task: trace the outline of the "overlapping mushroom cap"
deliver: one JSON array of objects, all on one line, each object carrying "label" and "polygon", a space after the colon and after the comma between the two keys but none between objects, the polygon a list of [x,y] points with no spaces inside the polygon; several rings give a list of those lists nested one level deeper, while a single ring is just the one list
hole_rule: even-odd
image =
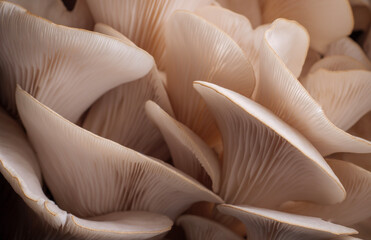
[{"label": "overlapping mushroom cap", "polygon": [[11,239],[163,239],[242,239],[246,236],[252,239],[357,239],[348,235],[368,239],[371,215],[370,203],[371,115],[370,6],[366,0],[247,0],[194,1],[176,0],[81,0],[71,1],[74,7],[67,9],[61,1],[34,1],[10,0],[28,9],[0,0],[0,165],[0,238]]}]

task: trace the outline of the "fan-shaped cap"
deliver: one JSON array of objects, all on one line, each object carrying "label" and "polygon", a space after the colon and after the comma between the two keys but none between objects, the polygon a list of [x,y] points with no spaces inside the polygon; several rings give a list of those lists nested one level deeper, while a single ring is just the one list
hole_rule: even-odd
[{"label": "fan-shaped cap", "polygon": [[288,67],[284,63],[275,50],[273,42],[280,38],[279,24],[287,24],[286,20],[279,19],[275,21],[270,29],[265,32],[265,37],[261,47],[260,64],[260,75],[259,84],[254,96],[256,101],[272,111],[275,114],[300,132],[319,150],[322,155],[327,155],[336,152],[361,152],[366,153],[371,152],[371,143],[363,139],[351,135],[336,127],[326,116],[320,106],[310,95],[295,77]]},{"label": "fan-shaped cap", "polygon": [[[27,140],[27,138],[21,127],[0,108],[0,172],[10,184],[14,190],[23,200],[26,205],[22,207],[29,212],[28,208],[32,209],[40,219],[34,219],[31,221],[41,221],[38,226],[41,231],[48,231],[48,233],[41,233],[54,238],[58,231],[60,236],[68,235],[91,239],[148,239],[165,233],[171,229],[172,221],[165,216],[153,213],[145,212],[117,212],[97,217],[93,219],[82,219],[62,210],[53,202],[47,198],[42,189],[40,169],[35,155]],[[19,221],[20,225],[26,216],[24,214]],[[64,194],[68,194],[69,190],[67,189]],[[65,182],[59,182],[61,186]]]},{"label": "fan-shaped cap", "polygon": [[343,202],[333,205],[321,205],[304,202],[290,202],[282,206],[283,210],[296,213],[301,214],[319,217],[339,224],[350,225],[358,223],[371,217],[371,172],[368,171],[351,163],[339,160],[327,159],[329,164],[342,183],[346,190],[347,196]]},{"label": "fan-shaped cap", "polygon": [[306,89],[315,100],[320,104],[329,120],[339,128],[343,130],[347,130],[352,126],[365,114],[371,110],[371,71],[359,70],[337,71],[329,71],[324,69],[320,69],[307,76],[303,84]]},{"label": "fan-shaped cap", "polygon": [[189,0],[185,1],[181,0],[153,0],[149,1],[137,0],[107,0],[103,1],[99,0],[87,0],[87,2],[94,18],[95,22],[100,22],[109,25],[126,36],[137,45],[147,51],[154,56],[156,62],[160,69],[165,69],[165,52],[166,50],[164,36],[164,26],[173,12],[178,9],[181,9],[193,11],[198,7],[209,4],[213,1],[209,0]]},{"label": "fan-shaped cap", "polygon": [[49,20],[55,23],[72,27],[90,29],[93,27],[93,19],[87,5],[85,0],[77,0],[74,7],[72,11],[70,11],[64,6],[62,1],[58,0],[31,0],[33,1],[25,0],[7,0],[10,2],[21,5],[29,11],[36,15],[40,16]]},{"label": "fan-shaped cap", "polygon": [[30,14],[24,9],[13,4],[5,2],[0,2],[0,14],[2,18],[0,25],[0,66],[1,70],[0,95],[1,104],[14,113],[16,112],[14,95],[16,84],[20,85],[28,92],[40,101],[69,120],[76,122],[84,111],[105,92],[120,84],[138,79],[148,73],[154,64],[153,58],[146,52],[136,47],[131,46],[112,38],[100,34],[53,24],[45,20]]},{"label": "fan-shaped cap", "polygon": [[228,203],[237,204],[249,204],[264,207],[276,207],[289,199],[303,199],[311,201],[327,203],[336,203],[342,201],[345,197],[345,192],[340,182],[322,157],[312,145],[299,133],[269,111],[257,103],[234,92],[207,82],[197,82],[193,85],[203,98],[216,119],[223,138],[223,159],[220,196]]},{"label": "fan-shaped cap", "polygon": [[191,129],[209,144],[211,144],[218,137],[215,122],[200,97],[195,91],[192,86],[193,81],[198,80],[209,81],[234,90],[246,96],[251,96],[254,89],[255,83],[254,73],[252,67],[242,49],[225,33],[212,24],[197,15],[183,11],[176,11],[169,20],[166,29],[167,61],[167,88],[170,100],[177,119]]},{"label": "fan-shaped cap", "polygon": [[325,56],[342,55],[348,56],[351,57],[360,62],[369,70],[371,70],[371,62],[362,49],[358,44],[348,37],[345,37],[335,41],[329,45],[325,54]]},{"label": "fan-shaped cap", "polygon": [[212,188],[214,192],[218,192],[220,183],[220,168],[216,154],[212,151],[208,145],[187,127],[174,119],[157,105],[157,104],[151,101],[147,101],[145,108],[148,116],[161,132],[170,150],[172,157],[172,162],[176,168],[191,176],[209,188]]},{"label": "fan-shaped cap", "polygon": [[[150,72],[145,76],[135,81],[123,84],[113,89],[105,94],[96,102],[92,106],[88,112],[83,123],[84,128],[95,133],[141,153],[165,160],[169,157],[168,149],[162,138],[161,134],[155,126],[148,119],[145,113],[144,105],[147,100],[152,100],[156,102],[169,113],[173,115],[173,113],[166,91],[163,85],[162,75],[160,75],[155,65]],[[99,24],[98,29],[109,34],[112,34],[120,39],[132,43],[121,34],[107,26]]]},{"label": "fan-shaped cap", "polygon": [[265,0],[262,11],[262,18],[265,23],[273,22],[276,18],[285,18],[297,21],[307,29],[310,35],[310,43],[312,48],[322,53],[325,51],[328,44],[340,38],[348,35],[352,32],[353,26],[353,17],[351,8],[349,2],[346,0]]},{"label": "fan-shaped cap", "polygon": [[224,226],[218,223],[208,219],[193,215],[183,215],[177,219],[177,224],[181,226],[184,230],[188,240],[226,240],[224,239],[233,240],[240,240],[244,239]]},{"label": "fan-shaped cap", "polygon": [[238,206],[223,204],[218,206],[218,210],[225,214],[231,215],[243,221],[247,229],[247,235],[248,239],[255,240],[265,239],[268,240],[276,240],[283,239],[287,240],[308,239],[329,239],[341,235],[346,235],[357,234],[356,230],[324,221],[322,219],[291,214],[268,209],[264,209],[248,206]]},{"label": "fan-shaped cap", "polygon": [[18,86],[16,94],[17,105],[21,118],[31,142],[39,158],[45,180],[58,204],[64,209],[82,217],[96,216],[112,212],[132,210],[137,211],[147,211],[161,213],[174,219],[178,215],[195,202],[201,201],[222,202],[220,198],[195,181],[168,165],[158,160],[153,159],[106,139],[100,137],[79,127],[63,118],[39,102]]}]

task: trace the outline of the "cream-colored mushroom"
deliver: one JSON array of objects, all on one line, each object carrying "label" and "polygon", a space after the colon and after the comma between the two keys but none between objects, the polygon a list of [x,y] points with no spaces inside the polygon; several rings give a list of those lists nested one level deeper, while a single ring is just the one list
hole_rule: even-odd
[{"label": "cream-colored mushroom", "polygon": [[161,70],[165,68],[165,51],[166,53],[164,34],[164,26],[173,12],[178,9],[181,9],[193,11],[198,7],[212,3],[212,0],[189,0],[185,1],[181,0],[153,0],[149,1],[145,0],[128,0],[124,1],[120,0],[107,0],[103,1],[99,0],[87,0],[87,2],[91,11],[95,21],[109,25],[126,36],[138,46],[144,49],[154,56],[157,64]]},{"label": "cream-colored mushroom", "polygon": [[330,121],[339,128],[345,131],[355,124],[360,118],[371,110],[371,71],[362,70],[330,71],[326,69],[319,69],[316,71],[309,74],[303,82],[304,86],[309,93],[319,104]]},{"label": "cream-colored mushroom", "polygon": [[35,99],[18,86],[16,94],[17,105],[21,119],[27,131],[28,136],[38,156],[45,181],[59,206],[64,209],[81,217],[90,217],[118,211],[147,211],[164,214],[173,219],[194,203],[199,201],[222,202],[220,198],[197,182],[174,168],[158,160],[153,159],[111,141],[98,136],[68,121]]},{"label": "cream-colored mushroom", "polygon": [[[10,184],[13,189],[22,199],[27,206],[21,206],[23,210],[22,216],[17,223],[22,227],[22,221],[30,220],[33,221],[33,227],[38,227],[41,232],[37,233],[40,237],[45,235],[49,239],[57,237],[63,239],[67,236],[73,236],[88,239],[151,239],[154,237],[163,235],[171,229],[172,221],[165,216],[158,214],[147,212],[122,212],[118,211],[110,214],[105,214],[91,218],[83,219],[63,210],[47,197],[44,193],[42,187],[42,182],[39,164],[35,154],[32,149],[22,128],[16,121],[7,116],[4,110],[0,109],[0,172]],[[37,214],[33,220],[25,214],[32,214],[32,211]],[[28,238],[27,233],[22,233],[18,227],[18,236],[25,234]],[[60,180],[59,185],[63,186],[66,182]],[[72,193],[67,189],[64,193],[67,195]],[[64,150],[58,149],[63,154]],[[51,134],[56,133],[51,130]],[[90,180],[94,180],[93,176]],[[90,199],[95,201],[98,199]]]},{"label": "cream-colored mushroom", "polygon": [[200,17],[192,13],[184,11],[176,11],[169,20],[166,29],[167,61],[167,91],[177,120],[183,123],[203,139],[211,146],[218,140],[218,132],[214,120],[200,97],[195,91],[192,86],[193,81],[198,80],[209,81],[234,90],[246,96],[251,96],[254,89],[255,83],[254,73],[251,65],[242,49],[225,33],[212,24]]},{"label": "cream-colored mushroom", "polygon": [[338,236],[357,234],[356,230],[329,222],[324,221],[319,218],[310,217],[286,213],[273,210],[259,208],[248,206],[238,206],[226,204],[222,204],[217,207],[219,211],[225,214],[233,216],[241,220],[245,224],[247,232],[247,236],[249,240],[295,240],[299,239],[303,240],[324,239],[331,239]]},{"label": "cream-colored mushroom", "polygon": [[371,70],[371,62],[362,49],[358,44],[348,37],[345,37],[335,41],[329,45],[325,53],[325,56],[342,55],[348,56],[353,58],[362,63],[369,70]]},{"label": "cream-colored mushroom", "polygon": [[265,0],[262,9],[262,19],[263,23],[269,23],[278,18],[285,18],[297,21],[307,29],[310,35],[310,43],[312,48],[317,51],[322,53],[326,51],[327,45],[334,41],[351,33],[353,28],[353,17],[351,8],[349,2],[346,0]]},{"label": "cream-colored mushroom", "polygon": [[256,206],[274,208],[291,199],[300,199],[328,204],[341,202],[345,197],[345,190],[336,176],[316,149],[300,134],[268,110],[257,103],[235,92],[210,83],[202,82],[197,82],[193,85],[203,98],[216,119],[222,135],[224,152],[221,170],[221,180],[220,195],[227,203],[236,204],[248,204]]},{"label": "cream-colored mushroom", "polygon": [[239,236],[235,233],[224,226],[212,220],[193,215],[182,215],[177,220],[177,224],[181,226],[184,229],[187,239],[192,240],[227,240],[225,239],[232,240],[242,240],[243,238]]},{"label": "cream-colored mushroom", "polygon": [[24,89],[40,101],[69,120],[76,122],[85,110],[106,91],[123,83],[135,80],[142,77],[150,71],[154,64],[153,58],[143,50],[104,35],[54,24],[41,18],[30,14],[24,9],[16,5],[6,2],[0,2],[0,14],[2,19],[0,23],[0,66],[1,70],[0,77],[0,102],[8,110],[16,112],[14,93],[17,84],[21,85]]},{"label": "cream-colored mushroom", "polygon": [[306,202],[294,202],[286,203],[282,208],[283,210],[295,213],[306,215],[319,217],[333,222],[350,226],[371,217],[371,172],[366,170],[351,163],[339,160],[327,159],[330,166],[339,178],[347,192],[347,196],[343,202],[333,205],[322,205]]},{"label": "cream-colored mushroom", "polygon": [[329,120],[320,106],[309,94],[282,60],[274,47],[276,41],[281,40],[280,26],[290,24],[285,20],[280,19],[275,21],[270,29],[266,31],[264,41],[261,47],[260,64],[260,77],[255,96],[256,101],[272,111],[275,114],[300,132],[319,150],[322,155],[327,155],[336,152],[359,152],[367,153],[371,152],[371,143],[363,139],[351,135],[338,128]]},{"label": "cream-colored mushroom", "polygon": [[152,101],[148,101],[145,108],[148,116],[161,132],[170,150],[174,166],[203,184],[209,188],[212,188],[214,192],[218,192],[220,185],[220,168],[216,154],[212,151],[208,145],[186,126],[172,118],[172,117]]},{"label": "cream-colored mushroom", "polygon": [[[147,100],[152,100],[156,102],[169,113],[174,115],[165,89],[163,85],[164,80],[162,80],[163,76],[158,71],[155,64],[151,71],[143,77],[132,82],[123,84],[106,93],[96,102],[92,106],[89,110],[85,118],[82,127],[103,137],[107,138],[127,147],[142,153],[148,155],[165,160],[170,156],[167,147],[162,138],[161,134],[158,130],[148,119],[145,113],[144,105]],[[114,36],[124,41],[128,44],[135,45],[118,32],[107,26],[100,24],[98,30]]]}]

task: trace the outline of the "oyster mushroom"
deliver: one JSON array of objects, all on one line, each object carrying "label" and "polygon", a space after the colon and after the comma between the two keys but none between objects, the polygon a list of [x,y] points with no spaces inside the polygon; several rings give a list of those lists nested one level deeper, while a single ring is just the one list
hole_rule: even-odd
[{"label": "oyster mushroom", "polygon": [[85,110],[106,91],[123,83],[135,80],[142,77],[150,71],[154,64],[153,58],[143,50],[104,35],[54,24],[39,17],[32,15],[19,6],[6,2],[0,2],[0,13],[1,17],[0,26],[0,79],[0,101],[4,108],[15,114],[16,110],[14,93],[17,84],[21,85],[24,89],[40,101],[72,122],[76,122]]},{"label": "oyster mushroom", "polygon": [[[82,124],[83,128],[101,136],[107,138],[127,147],[137,151],[160,159],[167,160],[169,156],[168,149],[162,138],[161,134],[155,126],[149,120],[145,113],[144,105],[147,100],[152,100],[156,102],[169,113],[173,116],[173,113],[166,91],[163,85],[163,81],[164,76],[160,74],[155,64],[150,71],[145,76],[128,83],[123,84],[111,90],[105,94],[91,106]],[[118,38],[128,44],[135,46],[131,41],[127,39],[120,33],[106,25],[99,24],[95,27],[100,31]]]},{"label": "oyster mushroom", "polygon": [[149,52],[155,59],[157,64],[161,70],[165,68],[165,50],[164,27],[170,16],[175,10],[180,9],[188,10],[192,11],[198,7],[211,3],[211,0],[189,0],[185,1],[179,0],[153,0],[149,1],[143,0],[129,0],[125,1],[117,0],[107,0],[103,1],[97,0],[87,0],[87,2],[91,11],[95,21],[109,25],[126,36],[138,46]]},{"label": "oyster mushroom", "polygon": [[323,218],[332,222],[349,226],[358,223],[371,217],[371,172],[348,162],[332,159],[327,159],[330,166],[339,178],[347,192],[347,196],[343,202],[333,205],[323,205],[306,202],[293,202],[287,203],[281,207],[284,211]]},{"label": "oyster mushroom", "polygon": [[199,201],[222,202],[220,198],[195,181],[174,168],[158,160],[153,159],[106,139],[100,137],[77,126],[63,118],[18,87],[16,93],[17,105],[20,116],[32,144],[37,154],[45,181],[59,206],[63,209],[75,214],[80,217],[90,217],[118,211],[148,211],[162,214],[174,219],[192,204]]},{"label": "oyster mushroom", "polygon": [[283,239],[287,240],[306,239],[329,239],[343,235],[350,235],[358,233],[356,230],[339,225],[324,221],[322,219],[291,214],[268,209],[264,209],[248,206],[238,206],[223,204],[217,207],[219,211],[225,214],[231,215],[241,220],[246,226],[248,239],[255,240],[261,239],[270,240],[278,240]]},{"label": "oyster mushroom", "polygon": [[207,144],[188,128],[184,125],[174,119],[156,104],[152,101],[148,101],[145,107],[148,116],[159,129],[163,135],[166,142],[169,147],[171,154],[173,163],[175,167],[202,183],[209,188],[212,188],[214,192],[218,192],[220,185],[220,168],[217,156],[210,148]]},{"label": "oyster mushroom", "polygon": [[345,191],[337,177],[316,149],[299,133],[269,111],[257,103],[235,92],[210,83],[202,82],[195,82],[194,87],[202,97],[213,114],[217,122],[222,135],[224,152],[221,170],[221,180],[220,195],[227,203],[236,204],[247,204],[262,207],[274,208],[291,199],[299,199],[330,204],[341,202],[345,197]]},{"label": "oyster mushroom", "polygon": [[[39,232],[32,232],[40,237],[44,236],[48,238],[68,239],[72,236],[76,237],[92,239],[149,239],[154,237],[163,235],[171,229],[172,221],[167,217],[163,215],[142,211],[124,212],[118,211],[113,213],[100,215],[93,218],[81,218],[62,209],[46,196],[43,191],[40,167],[37,158],[28,141],[25,133],[20,125],[6,114],[4,110],[0,109],[0,172],[10,184],[14,191],[19,195],[26,205],[18,205],[17,208],[23,207],[22,217],[17,220],[17,237],[31,237],[28,232],[23,233],[21,228],[22,224],[26,226],[32,223],[23,221],[32,221],[33,227],[37,227]],[[35,212],[36,217],[26,217],[33,212]],[[69,194],[69,189],[64,193]],[[12,229],[15,226],[7,226]],[[60,182],[61,186],[65,182]]]}]

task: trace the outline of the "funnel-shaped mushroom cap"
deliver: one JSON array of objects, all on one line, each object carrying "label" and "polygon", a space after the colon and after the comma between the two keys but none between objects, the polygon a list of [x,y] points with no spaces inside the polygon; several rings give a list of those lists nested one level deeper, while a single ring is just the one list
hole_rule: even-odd
[{"label": "funnel-shaped mushroom cap", "polygon": [[[37,215],[39,219],[40,230],[48,232],[39,233],[39,237],[43,234],[48,235],[50,239],[54,239],[56,232],[59,232],[61,236],[68,235],[77,236],[86,239],[148,239],[165,233],[171,229],[172,221],[165,216],[148,212],[117,212],[89,219],[81,219],[60,209],[57,205],[47,198],[42,189],[40,171],[36,157],[27,140],[27,138],[22,128],[0,108],[0,172],[10,184],[13,189],[23,200],[27,206],[23,206],[25,210],[22,214],[26,214],[28,208],[31,208]],[[29,218],[23,215],[18,221],[20,225]],[[65,189],[65,195],[69,194],[70,189]],[[66,183],[60,180],[59,185],[63,186]],[[94,175],[90,180],[94,180]]]},{"label": "funnel-shaped mushroom cap", "polygon": [[326,116],[320,105],[314,100],[296,78],[280,57],[278,51],[274,48],[276,40],[281,38],[279,29],[282,24],[287,24],[287,21],[281,19],[274,22],[272,27],[265,33],[265,37],[261,47],[260,64],[260,77],[258,87],[255,93],[255,100],[270,110],[279,117],[303,134],[319,151],[323,155],[327,155],[336,152],[352,152],[367,153],[371,152],[371,143],[363,139],[355,137],[336,127]]},{"label": "funnel-shaped mushroom cap", "polygon": [[244,239],[224,226],[218,223],[208,219],[193,215],[183,215],[177,219],[177,224],[181,226],[184,229],[187,239],[192,240],[227,240],[225,239],[232,240],[242,240]]},{"label": "funnel-shaped mushroom cap", "polygon": [[251,0],[247,1],[241,0],[218,0],[218,1],[222,6],[247,17],[251,23],[254,28],[258,27],[261,23],[261,12],[259,4],[259,0]]},{"label": "funnel-shaped mushroom cap", "polygon": [[286,211],[307,215],[319,217],[339,224],[350,225],[354,224],[371,217],[371,172],[368,171],[351,163],[339,160],[328,159],[329,164],[342,183],[347,193],[346,199],[342,202],[334,205],[319,205],[311,203],[301,202],[296,203],[294,202],[285,204],[282,209]]},{"label": "funnel-shaped mushroom cap", "polygon": [[0,2],[0,13],[1,17],[0,26],[0,79],[0,103],[15,114],[16,110],[14,96],[16,85],[18,84],[41,102],[71,121],[76,122],[84,111],[105,92],[120,84],[138,79],[148,73],[154,64],[153,58],[146,52],[136,47],[128,45],[115,39],[96,33],[53,24],[48,21],[32,15],[22,8],[7,2]]},{"label": "funnel-shaped mushroom cap", "polygon": [[320,69],[307,76],[303,84],[306,89],[315,100],[320,104],[329,120],[339,128],[344,130],[348,130],[353,125],[365,114],[371,110],[371,71],[359,70],[337,71],[329,71],[324,69]]},{"label": "funnel-shaped mushroom cap", "polygon": [[[135,81],[123,84],[113,89],[105,94],[96,102],[91,107],[83,123],[83,128],[93,132],[103,137],[114,141],[122,145],[144,154],[165,160],[169,157],[168,149],[162,138],[161,134],[146,116],[144,106],[146,101],[151,100],[155,101],[164,109],[168,112],[173,115],[172,109],[165,89],[163,85],[162,75],[160,75],[155,65],[150,72],[145,76]],[[111,34],[121,40],[134,45],[130,40],[126,39],[123,35],[106,25],[98,24],[98,30],[107,34]]]},{"label": "funnel-shaped mushroom cap", "polygon": [[344,37],[330,44],[325,54],[327,56],[339,55],[343,55],[351,57],[357,60],[363,64],[369,70],[371,70],[371,62],[366,55],[362,49],[358,44],[348,37]]},{"label": "funnel-shaped mushroom cap", "polygon": [[299,133],[269,111],[257,103],[234,92],[207,82],[196,82],[194,86],[201,95],[215,117],[222,135],[224,152],[223,159],[220,196],[228,203],[237,204],[249,204],[264,207],[276,207],[290,199],[303,199],[311,201],[327,203],[336,203],[342,201],[345,197],[345,192],[338,179],[322,157],[312,145]]},{"label": "funnel-shaped mushroom cap", "polygon": [[17,106],[23,123],[26,129],[31,142],[39,158],[41,167],[46,182],[58,204],[64,209],[80,216],[95,216],[112,212],[132,210],[137,211],[148,211],[165,214],[173,219],[195,202],[201,201],[222,202],[220,198],[195,181],[170,166],[162,162],[148,157],[116,143],[98,136],[73,124],[43,105],[18,86],[16,94]]},{"label": "funnel-shaped mushroom cap", "polygon": [[144,49],[154,56],[156,62],[160,69],[164,69],[165,65],[164,59],[166,50],[164,36],[164,26],[173,12],[178,9],[188,10],[192,11],[201,6],[206,5],[212,2],[211,0],[152,0],[148,1],[144,0],[107,0],[103,1],[99,0],[87,0],[87,2],[94,18],[95,22],[100,22],[109,25],[126,36],[138,46]]},{"label": "funnel-shaped mushroom cap", "polygon": [[262,13],[263,22],[268,23],[273,21],[278,18],[285,18],[297,21],[307,29],[310,35],[311,42],[311,47],[316,50],[323,53],[325,51],[328,44],[342,37],[349,35],[353,28],[353,17],[351,8],[349,2],[346,0],[265,0],[264,3]]},{"label": "funnel-shaped mushroom cap", "polygon": [[201,98],[192,87],[193,81],[199,80],[212,82],[236,91],[246,96],[251,96],[255,85],[254,73],[252,67],[242,49],[225,33],[212,24],[197,15],[183,11],[178,11],[172,15],[167,25],[166,32],[167,58],[167,88],[170,100],[177,119],[191,129],[209,144],[218,136],[216,126],[212,117]]},{"label": "funnel-shaped mushroom cap", "polygon": [[157,105],[153,101],[148,101],[145,107],[148,116],[161,132],[170,150],[174,166],[178,169],[191,176],[209,188],[212,188],[214,192],[218,192],[220,183],[220,168],[216,154],[212,151],[208,145],[187,127],[174,119]]},{"label": "funnel-shaped mushroom cap", "polygon": [[299,239],[303,240],[322,239],[329,239],[341,235],[346,235],[357,234],[356,230],[339,225],[324,221],[319,218],[310,217],[297,215],[266,209],[257,208],[248,206],[238,206],[223,204],[217,207],[219,211],[225,214],[231,215],[241,220],[245,224],[247,232],[247,236],[249,240],[295,240]]},{"label": "funnel-shaped mushroom cap", "polygon": [[7,0],[11,2],[18,4],[22,6],[32,13],[47,19],[55,23],[72,27],[90,29],[93,27],[93,19],[87,5],[85,0],[77,0],[74,7],[72,11],[69,11],[64,5],[62,1],[58,0]]}]

